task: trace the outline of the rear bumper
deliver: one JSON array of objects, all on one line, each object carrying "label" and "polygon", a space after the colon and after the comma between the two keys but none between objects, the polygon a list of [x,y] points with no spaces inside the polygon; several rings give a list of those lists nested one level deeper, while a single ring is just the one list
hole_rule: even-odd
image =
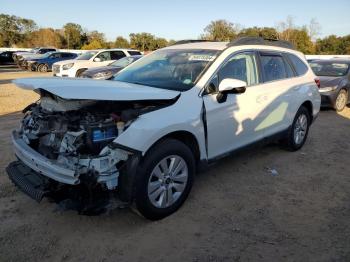
[{"label": "rear bumper", "polygon": [[13,130],[12,137],[12,142],[14,146],[14,150],[17,157],[27,166],[40,174],[44,176],[52,179],[59,182],[66,184],[74,185],[79,184],[79,180],[78,175],[75,171],[67,168],[45,157],[34,150],[26,144],[22,138],[20,138],[17,132]]},{"label": "rear bumper", "polygon": [[321,107],[332,107],[334,106],[337,94],[337,92],[333,91],[331,92],[321,94]]}]

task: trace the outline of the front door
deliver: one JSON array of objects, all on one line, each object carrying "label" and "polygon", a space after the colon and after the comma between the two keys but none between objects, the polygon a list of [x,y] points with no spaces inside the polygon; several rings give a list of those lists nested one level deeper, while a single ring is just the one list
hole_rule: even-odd
[{"label": "front door", "polygon": [[[259,85],[260,77],[257,68],[257,57],[255,52],[245,52],[243,53],[233,54],[219,70],[209,83],[206,93],[203,97],[206,111],[208,149],[208,159],[214,158],[263,138],[263,130],[258,130],[257,127],[262,121],[266,115],[264,109],[267,105],[263,95],[265,90]],[[241,94],[227,94],[226,100],[218,102],[217,98],[218,94],[218,87],[221,81],[227,78],[238,79],[247,82],[247,88],[245,92]]]}]

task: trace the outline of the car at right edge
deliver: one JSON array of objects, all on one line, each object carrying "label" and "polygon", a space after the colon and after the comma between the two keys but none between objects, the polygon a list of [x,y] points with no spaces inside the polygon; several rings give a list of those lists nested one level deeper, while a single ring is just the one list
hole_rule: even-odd
[{"label": "car at right edge", "polygon": [[40,99],[23,110],[25,114],[19,129],[12,132],[12,141],[17,160],[9,164],[6,170],[11,180],[26,194],[39,202],[45,196],[60,204],[71,203],[67,208],[75,208],[81,213],[100,212],[112,207],[117,199],[124,206],[136,207],[139,213],[151,220],[161,219],[175,212],[185,201],[191,190],[196,172],[221,158],[254,144],[278,139],[288,151],[296,151],[303,146],[308,136],[309,129],[319,113],[321,100],[316,79],[303,54],[293,49],[290,43],[259,38],[242,38],[229,42],[202,42],[195,40],[172,45],[145,56],[125,68],[108,81],[96,81],[91,79],[27,78],[16,79],[14,83],[21,88],[34,90],[40,94]]},{"label": "car at right edge", "polygon": [[326,60],[314,60],[309,63],[311,67],[314,72],[319,78],[320,82],[321,106],[334,108],[338,112],[342,111],[350,101],[349,90],[350,92],[350,59],[328,59]]}]

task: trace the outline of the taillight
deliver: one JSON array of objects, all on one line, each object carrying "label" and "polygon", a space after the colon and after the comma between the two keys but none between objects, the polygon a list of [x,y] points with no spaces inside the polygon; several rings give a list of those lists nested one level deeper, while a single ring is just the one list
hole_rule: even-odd
[{"label": "taillight", "polygon": [[318,78],[316,78],[314,79],[316,84],[318,87],[319,89],[320,87],[320,79]]}]

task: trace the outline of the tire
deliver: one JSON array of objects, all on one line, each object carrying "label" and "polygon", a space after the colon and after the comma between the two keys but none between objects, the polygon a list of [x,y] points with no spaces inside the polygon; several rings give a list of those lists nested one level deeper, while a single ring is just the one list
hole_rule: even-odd
[{"label": "tire", "polygon": [[37,71],[40,72],[44,73],[48,72],[48,66],[45,64],[40,64],[39,66],[38,64]]},{"label": "tire", "polygon": [[[180,141],[173,139],[164,139],[149,150],[141,164],[137,175],[136,184],[135,203],[138,212],[146,218],[152,220],[158,220],[170,215],[180,208],[188,196],[192,187],[195,171],[195,160],[192,151],[184,144]],[[169,174],[163,171],[167,170],[163,167],[166,166],[174,172]]]},{"label": "tire", "polygon": [[348,100],[348,93],[345,89],[341,89],[338,94],[334,104],[334,109],[338,112],[339,112],[343,111],[347,104]]},{"label": "tire", "polygon": [[297,112],[293,121],[292,125],[288,130],[287,134],[283,141],[284,146],[285,146],[288,151],[296,151],[300,149],[304,144],[307,138],[308,133],[311,122],[311,118],[310,113],[306,107],[302,106],[301,106]]}]

